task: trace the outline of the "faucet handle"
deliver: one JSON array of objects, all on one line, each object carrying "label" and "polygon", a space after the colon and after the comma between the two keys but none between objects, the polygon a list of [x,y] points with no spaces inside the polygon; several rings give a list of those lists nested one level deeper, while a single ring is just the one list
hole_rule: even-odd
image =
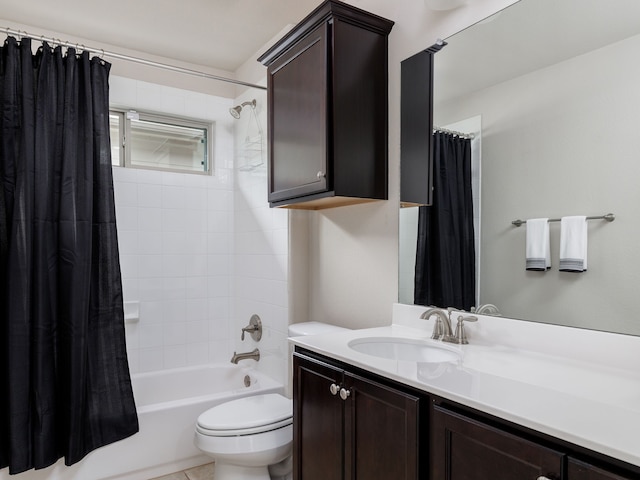
[{"label": "faucet handle", "polygon": [[251,316],[249,323],[246,327],[242,328],[241,338],[242,342],[245,338],[245,332],[250,332],[251,336],[254,341],[260,341],[262,334],[262,323],[260,317],[256,314]]},{"label": "faucet handle", "polygon": [[468,340],[467,340],[463,322],[475,322],[479,319],[475,316],[467,316],[459,315],[457,319],[457,323],[456,328],[454,335],[453,342],[460,344],[468,344]]}]

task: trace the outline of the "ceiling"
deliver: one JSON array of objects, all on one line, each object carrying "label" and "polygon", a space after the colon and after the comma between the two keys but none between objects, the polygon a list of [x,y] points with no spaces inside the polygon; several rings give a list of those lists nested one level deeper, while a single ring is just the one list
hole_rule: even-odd
[{"label": "ceiling", "polygon": [[[323,0],[69,0],[45,1],[41,0],[0,0],[0,16],[4,21],[13,22],[61,35],[84,38],[91,41],[188,62],[194,64],[233,72],[289,24],[296,24],[316,7]],[[17,28],[14,24],[0,24],[0,28]],[[41,32],[33,30],[28,33],[37,34]]]}]

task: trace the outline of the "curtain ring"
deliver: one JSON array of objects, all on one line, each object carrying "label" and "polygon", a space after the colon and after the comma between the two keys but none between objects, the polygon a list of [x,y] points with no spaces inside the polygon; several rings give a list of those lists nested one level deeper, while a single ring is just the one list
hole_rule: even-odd
[{"label": "curtain ring", "polygon": [[104,49],[101,49],[101,60],[105,60],[104,59],[105,52]]}]

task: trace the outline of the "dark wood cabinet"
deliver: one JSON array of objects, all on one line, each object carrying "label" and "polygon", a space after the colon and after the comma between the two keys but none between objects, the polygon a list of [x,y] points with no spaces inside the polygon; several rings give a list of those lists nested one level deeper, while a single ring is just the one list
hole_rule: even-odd
[{"label": "dark wood cabinet", "polygon": [[401,164],[400,168],[401,176],[400,201],[402,207],[431,205],[433,197],[433,153],[432,149],[433,113],[433,72],[434,56],[447,42],[440,42],[406,59],[401,62]]},{"label": "dark wood cabinet", "polygon": [[342,381],[342,370],[330,366],[326,364],[305,359],[296,355],[294,359],[293,393],[294,403],[294,415],[293,419],[294,437],[293,457],[294,479],[301,480],[339,480],[343,478],[343,458],[345,447],[343,428],[345,403],[338,397],[330,393],[331,385],[339,386]]},{"label": "dark wood cabinet", "polygon": [[400,169],[401,177],[400,200],[402,207],[432,205],[433,189],[433,155],[432,148],[433,110],[433,52],[424,50],[401,62],[401,160]]},{"label": "dark wood cabinet", "polygon": [[294,359],[294,480],[414,480],[418,478],[419,418],[419,398],[409,393],[381,384],[348,371],[296,353]]},{"label": "dark wood cabinet", "polygon": [[268,67],[269,206],[315,209],[388,198],[388,59],[387,37],[393,25],[390,21],[338,1],[329,0],[323,3],[291,31],[258,59]]},{"label": "dark wood cabinet", "polygon": [[293,460],[294,480],[595,480],[640,480],[640,468],[442,398],[413,388],[302,348],[296,347],[293,362],[294,433]]},{"label": "dark wood cabinet", "polygon": [[562,480],[563,453],[549,448],[451,411],[435,406],[431,424],[431,478],[442,480],[503,480],[526,479],[537,480],[541,478],[552,480]]}]

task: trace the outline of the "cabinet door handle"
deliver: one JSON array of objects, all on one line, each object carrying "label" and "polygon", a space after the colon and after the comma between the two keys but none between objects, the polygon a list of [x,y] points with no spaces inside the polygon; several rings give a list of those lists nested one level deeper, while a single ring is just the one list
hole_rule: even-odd
[{"label": "cabinet door handle", "polygon": [[350,390],[347,390],[343,388],[341,388],[340,391],[340,396],[342,400],[347,400],[351,393]]},{"label": "cabinet door handle", "polygon": [[318,179],[324,178],[327,175],[324,172],[320,171],[318,171],[316,176],[317,176]]},{"label": "cabinet door handle", "polygon": [[330,385],[329,389],[331,394],[335,396],[336,395],[337,395],[339,391],[339,386],[336,384],[334,383]]}]

